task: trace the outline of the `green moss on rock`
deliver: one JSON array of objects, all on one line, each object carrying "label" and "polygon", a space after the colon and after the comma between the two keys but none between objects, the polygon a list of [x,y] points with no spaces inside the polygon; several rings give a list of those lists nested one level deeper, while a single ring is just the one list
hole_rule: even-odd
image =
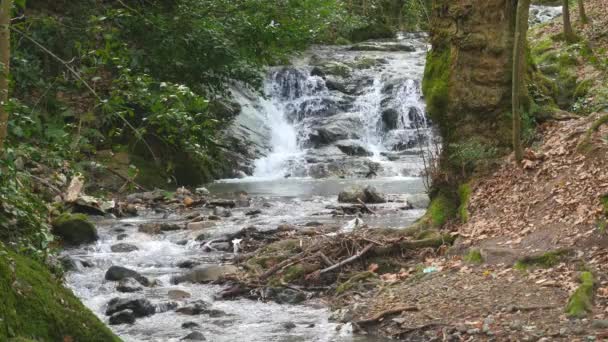
[{"label": "green moss on rock", "polygon": [[62,286],[61,282],[54,278],[42,264],[0,246],[0,341],[9,341],[13,339],[20,341],[67,341],[121,341],[104,324],[75,297],[73,293]]},{"label": "green moss on rock", "polygon": [[526,270],[531,267],[535,267],[546,268],[552,267],[556,265],[565,258],[571,254],[571,250],[564,249],[557,250],[548,252],[541,254],[526,256],[522,258],[517,261],[514,267],[519,270]]},{"label": "green moss on rock", "polygon": [[450,71],[450,65],[451,61],[450,54],[450,50],[447,48],[441,51],[431,50],[427,55],[426,64],[422,86],[423,92],[426,98],[427,108],[427,112],[432,119],[438,120],[446,114],[448,103]]},{"label": "green moss on rock", "polygon": [[376,277],[376,274],[372,272],[368,271],[364,272],[358,273],[353,276],[343,283],[340,284],[336,289],[335,294],[338,295],[342,294],[348,291],[358,284],[359,283],[368,279]]},{"label": "green moss on rock", "polygon": [[594,278],[591,272],[586,271],[581,273],[580,280],[581,284],[569,299],[565,312],[569,317],[578,318],[585,318],[592,309],[592,303],[594,288]]},{"label": "green moss on rock", "polygon": [[431,226],[435,227],[439,227],[446,223],[449,219],[455,216],[457,211],[457,207],[453,201],[443,194],[440,194],[432,200],[427,213],[428,217],[430,220]]},{"label": "green moss on rock", "polygon": [[480,264],[484,261],[483,257],[478,249],[471,249],[464,258],[465,262],[476,264]]},{"label": "green moss on rock", "polygon": [[97,231],[94,225],[89,220],[87,216],[82,214],[74,214],[64,213],[55,219],[52,223],[52,233],[60,237],[65,244],[72,245],[77,245],[85,243],[92,243],[98,239]]},{"label": "green moss on rock", "polygon": [[458,211],[462,223],[468,222],[469,218],[469,213],[468,208],[470,197],[472,190],[470,185],[467,182],[466,184],[462,184],[459,188],[460,205]]}]

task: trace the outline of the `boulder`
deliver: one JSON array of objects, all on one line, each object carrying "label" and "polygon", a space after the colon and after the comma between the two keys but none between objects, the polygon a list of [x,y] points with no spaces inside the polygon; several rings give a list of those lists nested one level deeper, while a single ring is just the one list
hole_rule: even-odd
[{"label": "boulder", "polygon": [[123,243],[119,243],[111,246],[111,251],[115,253],[127,253],[139,250],[140,249],[136,246],[131,244]]},{"label": "boulder", "polygon": [[216,281],[220,279],[229,274],[233,274],[238,272],[238,267],[231,265],[212,265],[210,266],[205,266],[197,267],[186,273],[182,275],[176,276],[171,279],[172,283],[177,284],[185,282],[196,283],[207,283]]},{"label": "boulder", "polygon": [[187,224],[186,228],[189,230],[200,230],[210,228],[216,226],[216,221],[215,223],[213,219],[212,221],[207,221],[191,222]]},{"label": "boulder", "polygon": [[372,156],[373,154],[366,149],[363,145],[358,142],[354,140],[342,140],[344,141],[339,141],[334,144],[345,154],[352,156]]},{"label": "boulder", "polygon": [[169,299],[174,300],[183,300],[191,297],[191,294],[185,291],[181,290],[170,290],[169,289],[168,294]]},{"label": "boulder", "polygon": [[198,331],[194,331],[190,333],[183,338],[181,339],[184,341],[206,341],[206,339],[204,335],[200,332]]},{"label": "boulder", "polygon": [[259,209],[256,209],[248,211],[244,214],[247,216],[252,216],[262,214],[262,211]]},{"label": "boulder", "polygon": [[183,227],[177,224],[167,223],[144,223],[139,226],[138,229],[139,232],[145,233],[153,235],[157,234],[161,234],[166,231],[172,231],[181,230]]},{"label": "boulder", "polygon": [[111,281],[119,281],[128,278],[132,278],[141,284],[145,286],[150,286],[151,284],[148,278],[141,275],[137,272],[133,270],[120,266],[111,266],[107,271],[105,275],[105,279]]},{"label": "boulder", "polygon": [[213,210],[213,214],[219,217],[227,217],[225,218],[232,216],[232,215],[231,211],[221,206],[216,206]]},{"label": "boulder", "polygon": [[99,239],[96,228],[88,219],[86,215],[80,214],[72,214],[64,213],[52,222],[52,233],[60,237],[65,244],[75,246],[94,242]]},{"label": "boulder", "polygon": [[343,203],[358,203],[358,199],[366,203],[374,204],[377,203],[386,203],[386,200],[383,194],[378,191],[374,186],[368,186],[364,188],[358,187],[353,187],[345,190],[341,192],[338,196],[338,202]]},{"label": "boulder", "polygon": [[197,300],[197,301],[190,303],[187,305],[176,309],[176,312],[185,315],[199,315],[205,313],[206,313],[210,306],[210,304],[205,302],[201,300]]},{"label": "boulder", "polygon": [[268,288],[267,296],[276,302],[280,304],[298,304],[306,300],[306,294],[302,292],[286,288]]},{"label": "boulder", "polygon": [[129,293],[136,292],[143,290],[143,288],[139,282],[133,278],[125,278],[120,280],[116,288],[119,292]]},{"label": "boulder", "polygon": [[196,266],[200,265],[200,262],[191,260],[184,260],[186,261],[182,261],[177,264],[177,267],[181,268],[185,268],[190,269]]},{"label": "boulder", "polygon": [[144,317],[148,316],[153,315],[156,311],[155,307],[146,299],[141,298],[137,299],[119,298],[114,298],[108,302],[107,308],[105,313],[107,316],[111,316],[117,313],[127,309],[133,312],[134,317]]},{"label": "boulder", "polygon": [[393,108],[388,108],[383,111],[381,115],[382,121],[382,126],[385,131],[393,130],[398,128],[399,126],[399,121],[401,117],[400,113],[395,109]]},{"label": "boulder", "polygon": [[315,130],[308,137],[310,142],[313,146],[317,147],[333,143],[339,140],[357,139],[361,138],[358,132],[362,132],[363,125],[360,118],[357,116],[349,114],[336,116],[319,124]]},{"label": "boulder", "polygon": [[111,325],[128,324],[133,324],[135,321],[135,315],[133,311],[134,310],[126,309],[121,311],[120,311],[113,314],[112,315],[109,320],[109,324]]},{"label": "boulder", "polygon": [[197,328],[201,326],[197,323],[189,321],[190,322],[186,322],[182,323],[181,327],[185,329],[188,329]]}]

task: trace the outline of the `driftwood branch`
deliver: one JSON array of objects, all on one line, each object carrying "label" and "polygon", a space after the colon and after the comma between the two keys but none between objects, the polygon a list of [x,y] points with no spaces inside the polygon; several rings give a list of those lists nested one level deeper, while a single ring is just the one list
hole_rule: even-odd
[{"label": "driftwood branch", "polygon": [[363,209],[369,213],[375,215],[376,213],[375,211],[370,208],[359,198],[357,198],[358,203],[361,205],[362,205]]},{"label": "driftwood branch", "polygon": [[131,179],[108,167],[105,168],[111,173],[115,175],[123,180],[129,184],[133,184],[136,188],[142,191],[150,191]]},{"label": "driftwood branch", "polygon": [[367,245],[366,244],[365,248],[358,253],[334,265],[321,270],[319,274],[323,274],[334,270],[352,262],[360,258],[368,252],[374,245],[375,244],[371,243]]}]

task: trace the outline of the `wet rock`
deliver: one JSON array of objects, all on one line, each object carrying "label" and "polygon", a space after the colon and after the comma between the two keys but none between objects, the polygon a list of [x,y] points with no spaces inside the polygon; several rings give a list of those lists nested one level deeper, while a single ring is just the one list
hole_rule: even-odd
[{"label": "wet rock", "polygon": [[168,312],[169,311],[175,310],[178,306],[179,305],[175,302],[165,302],[157,305],[156,306],[156,313]]},{"label": "wet rock", "polygon": [[125,239],[128,238],[128,234],[124,233],[122,233],[117,236],[117,240],[120,241]]},{"label": "wet rock", "polygon": [[378,191],[374,186],[368,186],[364,188],[358,187],[353,187],[345,190],[340,193],[338,197],[338,201],[342,203],[358,203],[358,199],[366,203],[386,203],[386,200],[383,194]]},{"label": "wet rock", "polygon": [[219,217],[227,217],[225,218],[232,216],[232,215],[231,211],[225,208],[220,206],[216,206],[213,210],[213,214]]},{"label": "wet rock", "polygon": [[318,227],[323,226],[323,223],[315,221],[310,221],[312,222],[308,222],[303,226],[308,227]]},{"label": "wet rock", "polygon": [[180,240],[175,242],[176,245],[184,246],[188,244],[188,240],[186,239],[182,240]]},{"label": "wet rock", "polygon": [[183,300],[191,297],[191,294],[185,291],[181,290],[170,290],[169,289],[168,294],[169,299],[174,300]]},{"label": "wet rock", "polygon": [[181,268],[185,268],[190,269],[196,266],[200,265],[200,262],[191,260],[187,260],[185,261],[179,262],[177,265],[177,267]]},{"label": "wet rock", "polygon": [[60,237],[65,244],[75,246],[90,243],[97,241],[98,237],[97,231],[95,227],[84,214],[68,214],[66,213],[61,215],[52,222],[52,233],[55,235]]},{"label": "wet rock", "polygon": [[296,328],[296,324],[292,322],[284,322],[280,325],[285,329],[287,330],[291,330],[295,328]]},{"label": "wet rock", "polygon": [[362,43],[356,44],[350,47],[349,50],[354,51],[374,51],[395,52],[415,52],[416,50],[415,46],[405,44],[397,43],[376,43],[366,42]]},{"label": "wet rock", "polygon": [[185,322],[180,326],[184,329],[189,329],[196,328],[200,327],[200,325],[194,322],[188,321],[190,322]]},{"label": "wet rock", "polygon": [[246,212],[245,215],[248,216],[252,216],[262,214],[262,211],[259,209],[254,209],[256,210],[251,210]]},{"label": "wet rock", "polygon": [[129,278],[133,278],[141,284],[145,286],[150,286],[150,281],[145,277],[141,275],[137,272],[133,270],[120,266],[111,266],[107,271],[105,275],[105,279],[111,281],[119,281],[123,279]]},{"label": "wet rock", "polygon": [[351,309],[347,308],[342,308],[332,312],[329,318],[329,321],[337,322],[342,323],[347,323],[352,321],[354,317],[354,315]]},{"label": "wet rock", "polygon": [[237,198],[235,200],[236,207],[242,208],[246,207],[249,207],[251,204],[251,200],[247,195],[247,194],[242,192],[238,194],[237,193]]},{"label": "wet rock", "polygon": [[362,144],[356,141],[352,140],[345,140],[343,141],[339,141],[334,144],[345,154],[352,156],[369,156],[374,155],[366,149]]},{"label": "wet rock", "polygon": [[73,258],[69,256],[62,256],[58,259],[61,264],[61,265],[65,271],[76,271],[80,269],[82,265],[81,265],[80,261]]},{"label": "wet rock", "polygon": [[115,253],[126,253],[136,251],[140,249],[136,246],[131,244],[124,243],[120,243],[111,246],[111,251]]},{"label": "wet rock", "polygon": [[345,114],[343,115],[337,115],[319,124],[315,130],[309,136],[309,141],[313,146],[317,147],[333,143],[340,140],[359,139],[360,137],[359,132],[361,132],[363,125],[360,118],[350,114]]},{"label": "wet rock", "polygon": [[274,206],[272,204],[268,202],[265,202],[261,205],[265,208],[270,208]]},{"label": "wet rock", "polygon": [[219,200],[214,200],[209,203],[211,206],[218,207],[231,208],[235,208],[236,206],[236,202],[233,200],[225,200],[217,199]]},{"label": "wet rock", "polygon": [[216,226],[216,222],[210,221],[202,221],[200,222],[192,222],[187,224],[186,228],[189,230],[201,230],[211,228],[215,226]]},{"label": "wet rock", "polygon": [[213,318],[217,318],[227,316],[227,315],[224,311],[216,309],[210,309],[205,312],[205,314],[209,315],[209,317]]},{"label": "wet rock", "polygon": [[180,308],[176,309],[176,312],[185,315],[199,315],[205,313],[209,308],[210,304],[207,303],[201,300],[198,300]]},{"label": "wet rock", "polygon": [[160,234],[166,231],[172,231],[181,230],[182,228],[183,227],[177,224],[167,223],[146,223],[139,226],[138,231],[141,232],[153,235],[158,234]]},{"label": "wet rock", "polygon": [[210,266],[197,267],[193,269],[185,274],[173,277],[170,281],[174,284],[179,284],[184,282],[197,283],[207,283],[216,281],[220,279],[229,274],[233,274],[238,272],[238,267],[231,265],[214,265]]},{"label": "wet rock", "polygon": [[129,293],[136,292],[143,290],[143,288],[139,282],[133,278],[125,278],[120,280],[116,288],[119,292]]},{"label": "wet rock", "polygon": [[118,298],[114,298],[108,302],[107,308],[105,313],[107,316],[111,316],[116,313],[127,309],[132,310],[134,317],[144,317],[148,316],[153,315],[156,311],[155,307],[146,299],[142,298],[138,299]]},{"label": "wet rock", "polygon": [[210,191],[204,187],[200,187],[195,189],[195,193],[200,196],[208,196],[210,195]]},{"label": "wet rock", "polygon": [[133,324],[135,321],[135,315],[133,311],[134,310],[126,309],[119,312],[113,313],[109,320],[109,324],[111,325],[128,324]]},{"label": "wet rock", "polygon": [[182,338],[183,341],[206,341],[206,339],[204,335],[200,332],[196,331],[194,331]]},{"label": "wet rock", "polygon": [[306,300],[306,294],[300,291],[284,288],[268,288],[266,295],[268,299],[269,298],[275,301],[280,304],[298,304]]},{"label": "wet rock", "polygon": [[388,108],[383,111],[381,115],[383,127],[385,131],[397,129],[398,128],[401,117],[400,113],[395,109],[393,108]]},{"label": "wet rock", "polygon": [[208,220],[214,221],[218,221],[222,220],[222,218],[218,216],[214,215],[210,215],[208,218]]}]

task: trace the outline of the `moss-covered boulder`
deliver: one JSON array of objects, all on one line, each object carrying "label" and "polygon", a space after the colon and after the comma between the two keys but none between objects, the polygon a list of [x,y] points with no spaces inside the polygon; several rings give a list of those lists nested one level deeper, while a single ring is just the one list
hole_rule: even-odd
[{"label": "moss-covered boulder", "polygon": [[53,221],[52,226],[52,233],[61,238],[64,243],[68,245],[77,245],[95,242],[98,238],[97,230],[93,224],[89,221],[87,216],[82,214],[72,214],[64,213]]},{"label": "moss-covered boulder", "polygon": [[61,282],[54,278],[42,264],[0,246],[0,341],[21,340],[44,341],[89,341],[93,342],[120,341],[103,323],[76,298],[72,292],[62,286]]}]

